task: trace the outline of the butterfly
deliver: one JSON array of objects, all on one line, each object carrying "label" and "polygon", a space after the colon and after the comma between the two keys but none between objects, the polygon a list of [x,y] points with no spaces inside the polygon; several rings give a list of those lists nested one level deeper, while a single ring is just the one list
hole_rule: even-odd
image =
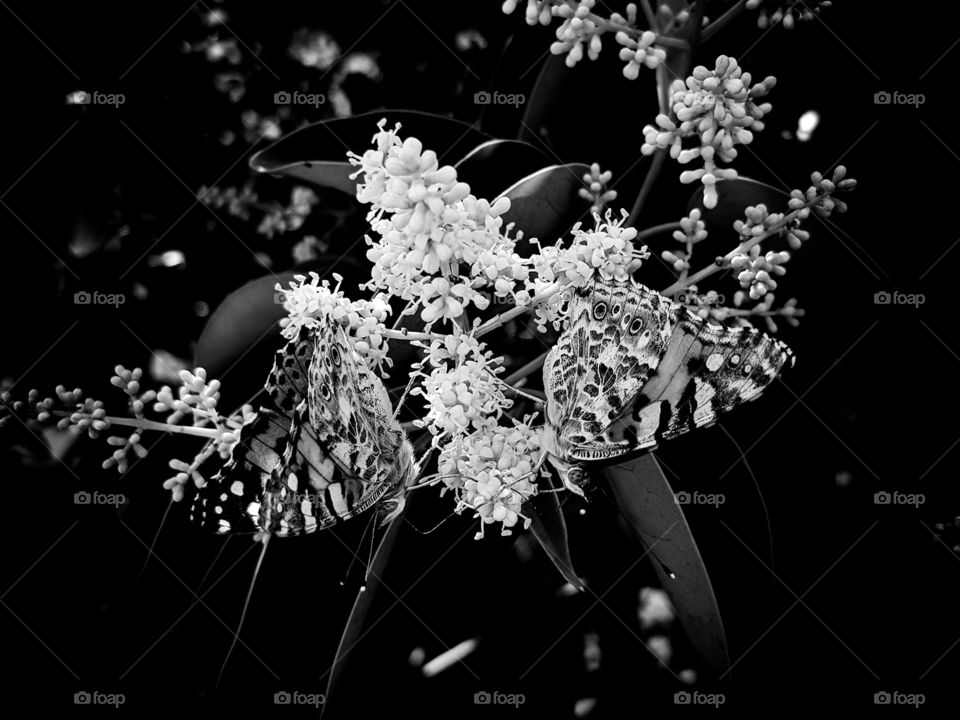
[{"label": "butterfly", "polygon": [[244,426],[227,462],[194,496],[190,520],[219,534],[247,532],[283,536],[311,533],[347,520],[378,504],[386,511],[400,512],[404,488],[413,483],[416,473],[413,450],[392,411],[386,387],[359,356],[340,325],[326,315],[315,325],[301,327],[298,336],[279,350],[263,390],[260,409]]},{"label": "butterfly", "polygon": [[794,357],[787,345],[751,327],[728,327],[707,321],[684,306],[638,283],[633,278],[605,279],[599,276],[571,296],[564,331],[545,359],[543,375],[547,406],[541,446],[567,488],[582,495],[583,462],[607,460],[640,450],[652,450],[659,442],[714,423],[719,416],[748,401],[756,399]]}]

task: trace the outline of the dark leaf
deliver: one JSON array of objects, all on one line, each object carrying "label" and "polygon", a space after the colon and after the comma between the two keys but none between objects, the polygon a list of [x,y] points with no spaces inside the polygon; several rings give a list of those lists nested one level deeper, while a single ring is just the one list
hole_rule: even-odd
[{"label": "dark leaf", "polygon": [[526,105],[520,132],[520,139],[529,139],[540,136],[544,127],[554,116],[557,104],[569,103],[569,96],[562,91],[569,80],[570,69],[565,65],[566,55],[556,55],[550,54],[543,63]]},{"label": "dark leaf", "polygon": [[451,162],[490,137],[469,124],[452,118],[433,114],[406,110],[380,110],[344,118],[337,118],[310,124],[282,138],[250,158],[250,167],[260,172],[289,176],[324,187],[335,188],[351,194],[355,192],[356,183],[348,177],[357,169],[346,160],[348,150],[360,154],[372,147],[371,141],[380,119],[387,118],[386,127],[392,128],[396,122],[401,122],[401,137],[415,136],[423,142],[424,147],[436,151],[441,164]]},{"label": "dark leaf", "polygon": [[546,155],[537,147],[521,141],[497,139],[485,142],[477,146],[455,164],[458,172],[458,179],[470,185],[472,194],[478,198],[493,199],[503,187],[511,184],[544,166],[547,161]]},{"label": "dark leaf", "polygon": [[694,647],[699,653],[710,672],[717,678],[730,668],[726,638],[718,607],[709,577],[685,517],[665,476],[653,456],[647,454],[603,469],[618,506],[647,550],[664,589],[668,593],[681,624]]},{"label": "dark leaf", "polygon": [[[545,244],[552,243],[562,236],[589,210],[590,202],[578,195],[579,188],[583,187],[582,176],[589,171],[589,166],[581,163],[548,166],[518,181],[500,195],[511,199],[511,209],[502,216],[506,223],[516,223],[517,229],[522,230],[526,239],[536,238]],[[518,252],[524,254],[521,247]]]},{"label": "dark leaf", "polygon": [[344,713],[332,709],[340,699],[336,692],[349,664],[350,653],[360,641],[370,624],[370,611],[381,584],[389,560],[401,528],[405,521],[402,516],[396,518],[391,522],[372,559],[365,576],[364,586],[359,590],[346,624],[332,664],[324,699],[323,710],[320,717],[341,717],[346,715],[346,707],[349,703],[352,712],[356,712],[356,698],[343,697]]},{"label": "dark leaf", "polygon": [[585,583],[574,570],[569,548],[567,528],[559,499],[559,494],[555,492],[541,492],[529,501],[523,510],[532,520],[530,530],[545,552],[567,582],[582,591]]}]

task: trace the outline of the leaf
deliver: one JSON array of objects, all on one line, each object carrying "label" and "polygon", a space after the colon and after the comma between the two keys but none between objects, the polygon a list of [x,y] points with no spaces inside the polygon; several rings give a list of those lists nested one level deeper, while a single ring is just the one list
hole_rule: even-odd
[{"label": "leaf", "polygon": [[523,510],[532,520],[530,530],[547,555],[567,582],[582,592],[585,588],[584,582],[574,570],[569,548],[568,535],[564,515],[556,492],[541,492],[533,497]]},{"label": "leaf", "polygon": [[423,141],[424,147],[435,150],[442,164],[463,155],[467,150],[491,138],[470,124],[450,117],[407,110],[379,110],[344,118],[336,118],[307,125],[293,132],[252,156],[249,161],[250,167],[259,172],[292,177],[324,187],[334,188],[350,194],[355,194],[356,182],[348,177],[358,169],[347,162],[347,152],[352,151],[360,154],[372,147],[371,140],[377,130],[377,123],[383,118],[387,119],[386,127],[391,128],[400,121],[402,138],[414,136]]},{"label": "leaf", "polygon": [[715,596],[705,567],[684,515],[664,474],[652,455],[646,454],[637,458],[604,468],[603,473],[609,481],[616,502],[652,558],[654,567],[688,637],[710,671],[716,677],[722,676],[730,667],[726,638]]},{"label": "leaf", "polygon": [[565,65],[566,55],[556,55],[550,54],[543,63],[529,98],[521,125],[520,139],[538,137],[543,127],[554,117],[553,112],[558,104],[569,102],[563,90],[569,79],[569,68]]},{"label": "leaf", "polygon": [[[321,718],[329,712],[337,716],[342,716],[329,708],[335,704],[331,701],[337,697],[336,692],[349,665],[347,658],[370,626],[369,619],[370,611],[381,584],[380,580],[383,576],[401,528],[406,520],[400,515],[391,522],[372,559],[365,576],[364,586],[359,590],[350,613],[334,658],[324,697],[324,703]],[[344,703],[355,702],[355,699],[344,698]]]},{"label": "leaf", "polygon": [[712,209],[708,209],[703,206],[704,187],[701,183],[688,201],[687,212],[699,208],[708,233],[728,233],[733,231],[733,222],[743,219],[746,207],[765,204],[769,212],[782,212],[786,210],[789,198],[788,194],[756,180],[742,176],[737,178],[721,181],[716,184],[718,196],[717,205]]},{"label": "leaf", "polygon": [[499,195],[511,198],[511,209],[502,216],[505,223],[516,223],[517,229],[522,230],[527,241],[535,237],[545,243],[551,243],[566,233],[589,209],[591,203],[578,195],[578,189],[583,187],[582,176],[589,171],[589,165],[580,163],[546,167],[520,180]]},{"label": "leaf", "polygon": [[466,182],[470,185],[471,193],[478,198],[492,198],[504,187],[543,167],[547,159],[542,150],[528,143],[516,140],[495,139],[481,143],[455,164],[458,174],[458,180]]}]

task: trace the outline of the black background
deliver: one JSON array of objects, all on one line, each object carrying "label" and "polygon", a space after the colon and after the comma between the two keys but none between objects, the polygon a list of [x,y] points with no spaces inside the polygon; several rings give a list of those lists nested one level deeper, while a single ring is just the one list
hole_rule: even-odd
[{"label": "black background", "polygon": [[[736,666],[724,691],[728,707],[780,705],[872,710],[875,691],[924,692],[929,706],[955,705],[960,561],[931,531],[960,512],[955,476],[958,353],[955,339],[956,197],[960,150],[952,110],[958,25],[936,5],[838,2],[820,20],[763,34],[747,16],[700,50],[699,63],[729,53],[757,75],[777,75],[769,126],[737,160],[741,172],[781,186],[806,187],[809,173],[842,162],[860,182],[846,215],[808,225],[814,237],[790,264],[783,297],[796,295],[808,314],[799,327],[781,331],[798,356],[797,365],[756,404],[657,452],[676,487],[726,494],[722,510],[692,510],[688,515],[715,587]],[[2,375],[45,391],[62,382],[105,396],[112,365],[145,366],[156,347],[187,356],[205,321],[193,309],[264,273],[247,249],[198,205],[184,215],[197,188],[214,182],[245,153],[218,145],[210,130],[235,111],[212,89],[203,59],[179,52],[182,41],[202,39],[201,4],[159,2],[52,5],[9,1],[1,10],[3,87],[0,231],[4,251]],[[216,694],[213,689],[257,558],[244,538],[230,541],[203,587],[225,574],[201,604],[180,619],[223,542],[188,528],[183,507],[173,507],[144,571],[148,547],[168,508],[163,457],[190,455],[178,439],[163,439],[156,453],[121,478],[98,470],[103,443],[84,443],[66,466],[26,464],[11,450],[3,455],[6,531],[2,581],[5,703],[26,708],[69,707],[78,689],[125,693],[127,713],[164,707],[277,712],[271,697],[279,689],[319,692],[361,573],[348,562],[364,527],[270,544],[241,640]],[[372,708],[426,717],[498,713],[471,701],[477,689],[523,692],[528,702],[517,714],[568,717],[577,698],[598,697],[594,716],[622,717],[666,706],[680,686],[649,657],[633,633],[637,588],[657,582],[642,562],[617,582],[641,552],[601,493],[582,515],[568,502],[574,559],[598,595],[616,582],[600,606],[591,594],[557,599],[560,578],[528,537],[473,541],[471,520],[456,517],[428,536],[405,527],[385,582],[398,595],[418,583],[357,648],[343,692],[359,713]],[[504,65],[528,69],[547,48],[552,32],[499,12],[499,3],[399,3],[378,23],[388,4],[364,0],[350,3],[253,3],[228,9],[236,36],[283,48],[297,26],[323,27],[346,49],[379,51],[383,79],[354,89],[354,111],[403,106],[477,120],[472,93],[488,87],[527,93],[537,71],[498,87],[498,59],[512,34]],[[612,168],[626,206],[643,176],[642,128],[656,113],[648,89],[622,79],[611,40],[600,60],[573,69],[547,143],[551,156]],[[114,206],[136,219],[121,248],[79,259],[67,252],[81,216],[103,233]],[[477,652],[436,678],[425,681],[406,661],[414,646],[430,657],[471,636],[482,638]],[[643,225],[679,217],[689,193],[668,164]],[[133,281],[150,286],[148,299],[93,313],[70,302],[75,290],[90,287],[130,294]],[[83,86],[125,93],[129,101],[119,109],[65,106],[64,95]],[[74,506],[73,492],[95,487],[131,497],[119,512]],[[480,80],[468,74],[449,48],[456,33],[470,27],[487,37],[489,48],[464,55]],[[161,234],[155,250],[182,249],[189,258],[185,270],[159,270],[137,261]],[[412,524],[428,528],[447,516],[451,503],[429,497],[410,510]],[[762,503],[730,435],[746,451],[773,525],[774,577],[753,554],[770,564]],[[823,116],[811,142],[801,143],[780,136],[809,108]],[[920,509],[876,506],[872,498],[879,489],[924,493]],[[599,632],[604,662],[596,675],[583,671],[582,637]],[[874,105],[881,89],[926,95],[920,108]],[[919,309],[874,304],[875,292],[924,293]],[[484,127],[493,134],[516,132],[516,116],[499,114]],[[669,284],[667,272],[651,259],[641,279],[654,287]],[[683,641],[676,639],[677,669],[696,664]],[[222,184],[248,173],[241,160]],[[234,229],[257,250],[251,229]]]}]

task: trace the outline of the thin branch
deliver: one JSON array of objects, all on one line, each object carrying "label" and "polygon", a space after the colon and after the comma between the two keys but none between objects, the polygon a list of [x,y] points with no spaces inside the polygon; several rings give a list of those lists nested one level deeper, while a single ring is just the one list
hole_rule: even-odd
[{"label": "thin branch", "polygon": [[652,163],[626,223],[626,226],[634,227],[640,216],[649,195],[665,161],[668,152],[668,148],[658,148],[654,154]]},{"label": "thin branch", "polygon": [[779,234],[781,230],[794,221],[803,209],[811,207],[821,202],[827,195],[818,195],[805,203],[803,207],[789,213],[762,234],[743,243],[723,256],[718,257],[714,263],[700,270],[682,281],[677,281],[660,293],[669,296],[688,286],[696,284],[705,278],[729,266],[732,259],[736,256],[747,252],[756,245],[774,235]]},{"label": "thin branch", "polygon": [[701,33],[701,42],[706,42],[718,32],[721,30],[740,14],[746,5],[746,0],[738,0],[737,4],[730,8],[716,20],[703,29]]},{"label": "thin branch", "polygon": [[[105,416],[102,420],[112,425],[132,427],[144,430],[149,430],[208,438],[217,438],[219,433],[218,429],[181,425],[176,425],[143,419],[126,418],[122,417]],[[76,412],[53,410],[51,415],[68,418],[73,416]],[[88,414],[80,413],[86,417],[90,417]]]},{"label": "thin branch", "polygon": [[680,222],[669,222],[647,228],[639,232],[634,240],[635,242],[660,233],[681,229],[681,225]]}]

